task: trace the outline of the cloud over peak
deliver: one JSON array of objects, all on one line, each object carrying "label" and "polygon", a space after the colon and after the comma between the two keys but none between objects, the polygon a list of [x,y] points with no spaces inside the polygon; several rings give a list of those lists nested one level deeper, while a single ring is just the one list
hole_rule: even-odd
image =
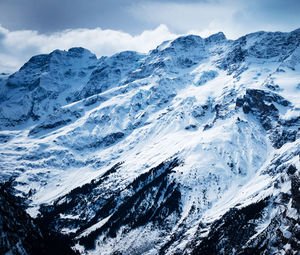
[{"label": "cloud over peak", "polygon": [[152,30],[147,30],[135,36],[121,31],[111,30],[104,30],[100,28],[90,29],[71,29],[49,34],[41,34],[36,31],[26,30],[10,31],[0,25],[0,72],[11,72],[16,70],[33,55],[48,53],[56,49],[66,50],[72,47],[83,47],[88,49],[97,55],[97,57],[108,56],[121,51],[127,50],[131,50],[145,53],[154,48],[164,41],[176,38],[178,35],[170,32],[167,26],[163,25],[159,25],[158,27]]}]

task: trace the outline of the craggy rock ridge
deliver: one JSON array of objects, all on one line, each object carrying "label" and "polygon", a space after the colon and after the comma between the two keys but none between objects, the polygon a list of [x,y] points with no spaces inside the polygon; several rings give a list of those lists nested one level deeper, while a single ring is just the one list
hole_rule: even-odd
[{"label": "craggy rock ridge", "polygon": [[[222,32],[203,38],[193,35],[184,36],[163,43],[147,54],[126,51],[107,57],[98,58],[86,49],[76,48],[33,57],[15,74],[3,76],[0,81],[0,175],[3,182],[12,178],[16,195],[27,199],[27,211],[34,219],[24,216],[33,232],[32,238],[40,238],[38,227],[68,241],[74,251],[85,254],[298,254],[300,249],[300,224],[299,220],[300,200],[300,138],[300,29],[288,33],[276,32],[258,32],[246,35],[236,40],[228,40]],[[10,236],[8,229],[2,240],[15,244],[19,237]],[[10,216],[18,221],[18,208]]]}]

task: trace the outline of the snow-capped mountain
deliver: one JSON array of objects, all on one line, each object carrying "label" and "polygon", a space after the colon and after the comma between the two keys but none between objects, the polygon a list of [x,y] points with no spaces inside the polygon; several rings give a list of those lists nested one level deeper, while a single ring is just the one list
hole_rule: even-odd
[{"label": "snow-capped mountain", "polygon": [[299,160],[300,148],[300,29],[287,33],[258,32],[246,35],[236,40],[227,40],[222,32],[206,38],[191,35],[164,42],[146,55],[128,51],[98,59],[86,49],[76,48],[32,57],[19,71],[0,80],[0,127],[1,179],[5,181],[13,177],[15,189],[29,200],[27,212],[50,230],[64,235],[71,240],[73,249],[83,254],[282,254],[298,254],[300,247],[300,224],[299,220],[300,202]]}]

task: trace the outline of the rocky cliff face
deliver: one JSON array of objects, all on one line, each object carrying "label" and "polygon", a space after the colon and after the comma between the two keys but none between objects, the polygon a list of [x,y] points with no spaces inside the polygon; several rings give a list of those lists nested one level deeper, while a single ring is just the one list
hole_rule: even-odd
[{"label": "rocky cliff face", "polygon": [[78,48],[33,57],[19,71],[0,81],[0,129],[1,177],[4,181],[14,176],[14,185],[20,195],[30,200],[27,212],[49,231],[61,234],[71,240],[73,249],[83,254],[295,254],[300,250],[299,230],[299,164],[300,145],[299,141],[300,113],[300,29],[287,33],[275,33],[259,32],[243,36],[235,41],[227,40],[222,32],[206,38],[190,35],[165,42],[147,54],[123,52],[110,57],[97,58],[87,50]]}]

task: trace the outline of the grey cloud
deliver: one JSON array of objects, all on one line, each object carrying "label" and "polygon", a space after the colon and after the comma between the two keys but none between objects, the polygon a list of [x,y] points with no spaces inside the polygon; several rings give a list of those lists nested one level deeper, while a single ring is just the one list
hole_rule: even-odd
[{"label": "grey cloud", "polygon": [[[11,30],[16,30],[25,29],[36,30],[43,33],[59,31],[64,29],[87,28],[101,27],[103,29],[110,29],[126,31],[133,34],[142,32],[146,29],[152,29],[159,24],[149,23],[141,19],[137,20],[135,16],[128,10],[147,2],[147,0],[25,0],[0,0],[0,24],[5,27]],[[199,3],[218,2],[221,0],[169,0],[161,1],[158,0],[154,1],[150,1],[154,4],[159,3],[197,4]]]},{"label": "grey cloud", "polygon": [[300,7],[300,1],[290,0],[269,0],[261,1],[255,0],[242,5],[238,13],[235,14],[234,19],[237,23],[240,23],[246,26],[252,27],[253,30],[271,29],[272,30],[290,31],[299,27],[300,25],[299,19]]},{"label": "grey cloud", "polygon": [[[25,0],[2,0],[0,3],[0,22],[3,26],[12,30],[27,29],[37,30],[40,32],[53,32],[66,29],[79,28],[93,28],[97,27],[113,29],[121,29],[125,31],[128,28],[132,27],[134,31],[135,26],[125,10],[127,6],[132,2],[128,0],[103,0],[99,1],[95,0],[91,0],[87,1],[83,0]],[[137,3],[140,1],[134,1]]]}]

